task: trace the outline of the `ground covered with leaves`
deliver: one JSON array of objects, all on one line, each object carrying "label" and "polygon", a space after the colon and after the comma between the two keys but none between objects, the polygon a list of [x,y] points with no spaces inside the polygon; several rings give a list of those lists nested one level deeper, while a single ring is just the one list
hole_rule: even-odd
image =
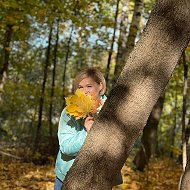
[{"label": "ground covered with leaves", "polygon": [[[127,161],[122,170],[124,182],[123,184],[114,188],[114,190],[125,190],[123,189],[130,190],[177,190],[180,177],[181,173],[181,165],[177,164],[175,160],[173,160],[166,158],[153,158],[148,166],[144,172],[136,171],[132,169],[132,160],[130,159]],[[54,163],[47,165],[36,165],[32,163],[27,163],[19,161],[15,159],[7,159],[6,156],[0,156],[0,190],[53,190],[53,185],[55,177],[54,170]]]},{"label": "ground covered with leaves", "polygon": [[144,172],[137,171],[133,170],[131,165],[132,161],[130,158],[127,161],[122,170],[123,178],[124,181],[122,185],[115,187],[114,190],[125,190],[123,189],[130,190],[177,190],[182,170],[182,166],[180,164],[176,163],[176,160],[168,159],[170,158],[152,158],[149,164],[145,170]]}]

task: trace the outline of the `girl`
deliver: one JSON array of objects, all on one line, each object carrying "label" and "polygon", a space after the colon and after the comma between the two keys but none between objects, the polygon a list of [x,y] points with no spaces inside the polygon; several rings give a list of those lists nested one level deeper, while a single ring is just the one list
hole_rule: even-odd
[{"label": "girl", "polygon": [[[58,133],[59,147],[59,151],[57,156],[55,168],[56,178],[54,186],[54,190],[61,190],[62,184],[66,175],[73,163],[77,154],[80,150],[86,138],[87,134],[91,129],[94,122],[94,117],[89,116],[84,119],[79,119],[77,120],[73,117],[67,113],[65,108],[62,112],[61,117],[59,122]],[[93,97],[102,101],[102,104],[106,99],[104,94],[106,90],[106,83],[102,73],[98,70],[94,68],[88,68],[77,75],[74,82],[74,93],[77,89],[81,89],[86,95],[93,95]]]}]

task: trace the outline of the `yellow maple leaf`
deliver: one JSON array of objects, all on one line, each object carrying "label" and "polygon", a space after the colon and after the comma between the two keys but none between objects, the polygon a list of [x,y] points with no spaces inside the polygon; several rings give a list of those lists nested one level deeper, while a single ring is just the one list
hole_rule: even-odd
[{"label": "yellow maple leaf", "polygon": [[90,95],[85,95],[85,94],[82,90],[78,89],[77,89],[74,95],[68,96],[70,97],[65,98],[66,102],[66,110],[68,114],[75,117],[76,119],[85,118],[89,115],[92,114],[97,113],[98,110],[97,110],[100,105],[100,101],[96,100]]}]

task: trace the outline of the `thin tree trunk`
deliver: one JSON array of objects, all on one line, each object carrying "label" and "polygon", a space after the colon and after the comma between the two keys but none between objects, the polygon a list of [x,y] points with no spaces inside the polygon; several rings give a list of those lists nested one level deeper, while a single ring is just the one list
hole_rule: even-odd
[{"label": "thin tree trunk", "polygon": [[[178,96],[177,98],[178,94],[177,91],[178,87],[178,83],[176,80],[176,85],[175,98],[175,102],[174,109],[175,113],[174,111],[175,114],[173,126],[171,133],[171,147],[174,147],[175,143],[176,132],[177,124],[177,119],[178,115],[177,111],[178,101]],[[173,158],[173,150],[171,150],[170,154],[170,158]]]},{"label": "thin tree trunk", "polygon": [[189,120],[185,133],[186,143],[187,145],[189,140],[190,134],[190,128],[188,126],[190,126],[190,118]]},{"label": "thin tree trunk", "polygon": [[10,49],[10,44],[13,33],[12,25],[7,25],[6,29],[5,36],[3,44],[3,56],[2,63],[0,63],[0,101],[2,97],[2,95],[1,94],[3,90],[5,81],[6,80],[9,63]]},{"label": "thin tree trunk", "polygon": [[52,80],[52,85],[51,90],[50,101],[49,116],[49,134],[51,138],[53,134],[52,129],[52,119],[53,99],[54,95],[55,81],[56,70],[57,60],[57,53],[59,38],[59,19],[58,17],[57,23],[57,27],[56,40],[54,50],[54,54],[53,65]]},{"label": "thin tree trunk", "polygon": [[135,4],[133,16],[130,27],[129,32],[129,33],[125,47],[122,51],[118,56],[122,56],[122,59],[118,62],[116,62],[116,64],[114,74],[114,79],[113,83],[115,83],[121,72],[129,56],[129,55],[133,49],[135,44],[135,41],[139,27],[144,6],[143,5],[144,0],[135,0]]},{"label": "thin tree trunk", "polygon": [[116,10],[115,14],[114,27],[113,35],[111,43],[111,46],[109,52],[107,66],[105,75],[105,79],[108,84],[109,77],[109,73],[110,69],[111,61],[113,50],[115,40],[117,27],[117,21],[119,9],[119,4],[120,0],[117,0]]},{"label": "thin tree trunk", "polygon": [[[133,16],[129,32],[129,34],[126,46],[127,51],[125,51],[124,57],[125,55],[125,60],[127,60],[134,47],[135,43],[136,35],[137,37],[137,32],[138,32],[141,19],[141,17],[144,7],[144,0],[135,0],[135,7]],[[124,67],[124,64],[123,65]]]},{"label": "thin tree trunk", "polygon": [[38,122],[37,126],[35,142],[34,147],[34,152],[38,149],[38,145],[40,141],[41,135],[41,127],[43,111],[43,107],[45,95],[45,90],[47,78],[49,62],[50,62],[50,55],[51,47],[52,33],[53,27],[51,24],[50,29],[48,43],[47,51],[46,56],[46,60],[44,65],[44,69],[43,80],[41,93],[39,105],[38,118]]},{"label": "thin tree trunk", "polygon": [[121,72],[126,61],[125,58],[124,53],[126,50],[127,39],[126,35],[127,36],[128,18],[128,12],[129,0],[125,0],[125,2],[122,2],[122,12],[120,24],[120,33],[118,43],[118,50],[116,58],[116,63],[115,67],[113,80],[112,82],[112,86],[114,85]]},{"label": "thin tree trunk", "polygon": [[182,121],[182,159],[183,167],[183,171],[185,171],[186,164],[187,162],[187,149],[186,132],[187,127],[186,120],[186,107],[187,97],[188,77],[188,63],[187,65],[185,52],[184,50],[183,54],[183,58],[184,74],[184,78],[183,95],[183,104]]},{"label": "thin tree trunk", "polygon": [[[72,36],[74,28],[74,24],[72,24],[72,25],[69,38],[67,42],[66,53],[64,65],[63,71],[62,84],[62,91],[63,101],[62,110],[65,106],[65,92],[64,94],[65,88],[66,73],[68,61],[70,52],[70,48],[72,40]],[[77,5],[78,7],[79,0],[77,0],[73,9],[73,13],[75,17],[76,15],[78,10],[77,9]]]},{"label": "thin tree trunk", "polygon": [[65,60],[64,64],[63,77],[62,79],[63,83],[62,90],[63,94],[62,92],[63,100],[62,110],[65,106],[65,98],[64,100],[65,96],[65,92],[64,94],[65,88],[65,83],[66,77],[66,73],[68,61],[70,51],[70,47],[72,36],[73,31],[74,29],[74,25],[72,25],[70,34],[67,44],[67,48]]},{"label": "thin tree trunk", "polygon": [[115,177],[120,171],[129,155],[136,140],[142,132],[144,127],[151,112],[158,99],[166,86],[177,63],[180,58],[182,53],[188,44],[190,39],[190,0],[159,0],[151,13],[151,16],[143,33],[139,41],[130,56],[116,84],[110,93],[102,109],[96,119],[91,130],[88,134],[85,143],[76,158],[64,181],[63,189],[76,190],[111,190],[113,181]]},{"label": "thin tree trunk", "polygon": [[164,101],[164,94],[162,94],[159,98],[152,111],[149,117],[146,125],[143,131],[143,135],[141,139],[141,147],[139,151],[137,153],[133,161],[136,166],[137,170],[143,171],[145,167],[148,163],[151,156],[151,155],[156,153],[157,143],[157,130],[161,115],[163,107]]}]

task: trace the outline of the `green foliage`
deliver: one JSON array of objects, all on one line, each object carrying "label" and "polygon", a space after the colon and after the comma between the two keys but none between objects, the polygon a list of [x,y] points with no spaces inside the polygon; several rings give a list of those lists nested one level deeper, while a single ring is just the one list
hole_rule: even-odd
[{"label": "green foliage", "polygon": [[[35,136],[38,119],[38,112],[43,79],[43,65],[46,58],[47,44],[50,25],[53,25],[53,34],[50,55],[50,64],[48,69],[47,84],[45,90],[42,123],[42,137],[49,136],[49,109],[51,100],[50,96],[51,90],[54,55],[54,51],[56,39],[57,20],[59,19],[59,37],[57,55],[57,63],[56,68],[52,118],[53,134],[55,136],[57,132],[57,128],[60,115],[65,96],[72,92],[72,86],[73,80],[80,69],[89,66],[99,67],[101,71],[105,72],[110,45],[113,33],[115,9],[116,9],[116,0],[82,0],[78,1],[70,0],[59,1],[59,0],[34,1],[30,0],[26,1],[22,0],[2,0],[0,3],[0,41],[2,42],[0,46],[0,61],[3,55],[2,45],[6,37],[6,27],[11,26],[13,30],[13,35],[11,42],[8,75],[4,87],[2,97],[0,101],[0,129],[4,131],[4,136],[7,135],[14,140],[29,139],[33,140]],[[162,117],[160,121],[158,137],[160,149],[166,152],[174,151],[174,153],[181,153],[177,151],[181,145],[181,122],[182,104],[183,74],[183,67],[181,63],[177,67],[166,89],[166,93],[164,107]],[[145,0],[144,4],[145,6],[144,15],[148,17],[155,2],[154,0]],[[173,126],[176,125],[176,133],[175,144],[171,148],[171,134]],[[116,48],[114,48],[110,73],[110,77],[113,77],[114,66],[116,54]],[[134,1],[130,1],[129,14],[130,20],[134,6]],[[65,80],[63,82],[63,76],[67,54],[68,56]],[[119,32],[117,29],[116,35],[116,39],[118,38]],[[186,61],[190,62],[189,53]],[[177,96],[177,107],[175,107],[176,98]],[[190,105],[189,98],[186,106]],[[188,108],[188,119],[190,110]],[[117,40],[115,46],[117,47]]]},{"label": "green foliage", "polygon": [[[181,121],[182,115],[183,95],[183,64],[180,62],[176,68],[165,90],[165,99],[164,106],[161,118],[159,125],[159,146],[167,153],[165,154],[170,154],[171,150],[177,156],[182,153],[181,152],[181,138],[182,130]],[[173,146],[171,146],[171,144],[173,128],[175,128],[174,132],[175,134],[175,141]],[[186,118],[190,117],[189,116],[189,98],[187,101],[187,113]],[[188,63],[190,65],[189,59],[189,55],[187,52],[186,54]]]}]

